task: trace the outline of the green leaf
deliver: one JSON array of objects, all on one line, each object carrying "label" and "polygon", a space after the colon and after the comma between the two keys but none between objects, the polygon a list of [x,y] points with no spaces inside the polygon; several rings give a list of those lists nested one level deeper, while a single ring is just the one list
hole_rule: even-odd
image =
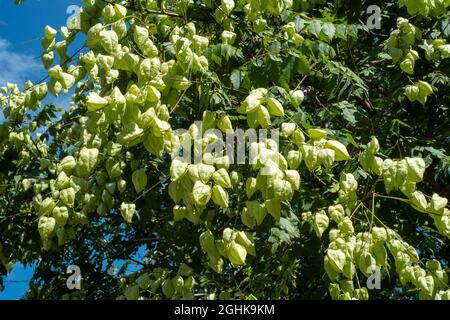
[{"label": "green leaf", "polygon": [[326,215],[324,211],[319,211],[321,212],[316,213],[314,217],[314,221],[313,226],[315,231],[318,238],[321,238],[324,231],[328,228],[329,224],[329,219],[327,215]]},{"label": "green leaf", "polygon": [[321,30],[327,37],[330,40],[328,41],[332,41],[334,37],[336,29],[333,23],[327,22],[328,23],[324,23]]},{"label": "green leaf", "polygon": [[132,181],[136,191],[138,194],[142,192],[145,188],[147,184],[147,175],[144,169],[140,169],[135,171],[134,171],[132,175]]},{"label": "green leaf", "polygon": [[319,38],[320,33],[322,29],[322,23],[318,20],[314,20],[308,25],[307,29],[309,32],[317,38]]}]

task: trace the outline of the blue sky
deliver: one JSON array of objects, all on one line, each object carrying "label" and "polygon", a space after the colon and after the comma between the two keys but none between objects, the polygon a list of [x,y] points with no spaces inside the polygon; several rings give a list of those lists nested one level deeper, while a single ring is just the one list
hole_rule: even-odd
[{"label": "blue sky", "polygon": [[[38,81],[47,74],[40,62],[41,46],[40,41],[44,28],[47,24],[58,30],[65,23],[70,14],[66,13],[68,6],[81,4],[81,0],[27,0],[20,6],[14,5],[14,0],[0,0],[0,87],[8,81],[20,84],[27,80]],[[18,299],[23,296],[28,286],[27,282],[32,276],[33,269],[24,267],[17,264],[5,280],[6,291],[0,292],[0,299]],[[50,98],[54,102],[62,105],[67,104],[67,99],[63,97],[58,99]],[[0,122],[4,120],[2,112],[0,112]],[[73,48],[69,53],[77,49]]]},{"label": "blue sky", "polygon": [[[40,58],[41,50],[41,39],[44,28],[47,24],[57,29],[66,24],[68,17],[67,8],[71,5],[79,5],[83,2],[80,0],[27,0],[20,6],[14,5],[14,0],[0,0],[0,86],[4,85],[8,82],[16,83],[20,85],[29,80],[36,82],[46,76],[46,70],[42,67]],[[45,101],[60,104],[68,104],[68,99],[63,96],[58,98],[51,98]],[[80,47],[79,43],[74,42],[69,50],[69,54]],[[4,120],[2,112],[0,112],[0,123]]]},{"label": "blue sky", "polygon": [[7,299],[12,300],[20,299],[26,291],[28,287],[28,283],[32,276],[33,272],[33,267],[25,267],[19,264],[16,264],[13,269],[13,271],[7,276],[9,277],[4,278],[4,282],[5,290],[2,292],[0,292],[0,299],[3,300]]},{"label": "blue sky", "polygon": [[40,80],[45,71],[41,66],[40,61],[41,48],[40,39],[42,36],[44,28],[47,24],[57,29],[61,26],[66,24],[66,21],[69,16],[66,12],[68,6],[80,4],[81,0],[27,0],[20,6],[14,5],[14,0],[1,0],[0,9],[0,84],[4,84],[5,81],[25,81],[29,79],[36,81]]}]

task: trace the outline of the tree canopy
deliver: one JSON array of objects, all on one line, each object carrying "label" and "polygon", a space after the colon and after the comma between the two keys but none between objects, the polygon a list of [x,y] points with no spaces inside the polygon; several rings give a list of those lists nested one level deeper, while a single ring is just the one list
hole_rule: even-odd
[{"label": "tree canopy", "polygon": [[[37,264],[26,299],[409,299],[450,299],[447,274],[450,255],[450,212],[449,208],[450,82],[450,0],[351,1],[347,0],[170,0],[85,0],[79,15],[61,28],[46,26],[42,40],[42,62],[49,75],[40,83],[8,84],[0,90],[0,106],[6,120],[0,126],[0,283],[14,263]],[[263,129],[279,133],[279,137],[246,144],[244,164],[216,149],[220,131],[224,135],[249,129]],[[71,265],[79,266],[82,277],[81,290],[68,290],[66,268]],[[71,95],[70,107],[62,108],[48,102],[47,96]],[[190,163],[179,151],[190,147],[201,157]],[[129,264],[138,265],[138,271],[129,272]]]}]

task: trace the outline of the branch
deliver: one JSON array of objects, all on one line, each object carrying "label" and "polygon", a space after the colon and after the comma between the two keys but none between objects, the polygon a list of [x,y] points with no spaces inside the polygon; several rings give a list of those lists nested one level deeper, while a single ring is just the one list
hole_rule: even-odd
[{"label": "branch", "polygon": [[358,105],[368,113],[372,116],[375,116],[377,113],[376,109],[373,108],[373,106],[368,99],[366,100],[365,100],[358,96],[354,96],[355,99]]},{"label": "branch", "polygon": [[142,265],[142,266],[146,267],[148,266],[144,263],[140,261],[130,257],[128,257],[128,261],[129,260],[137,264]]},{"label": "branch", "polygon": [[38,153],[41,158],[42,158],[42,154],[36,143],[32,137],[31,140]]},{"label": "branch", "polygon": [[[172,17],[183,18],[183,16],[177,13],[169,11],[162,11],[154,10],[146,8],[142,8],[146,13],[151,14],[155,14],[168,16]],[[131,10],[135,12],[136,12],[140,11],[135,7],[134,2],[130,5],[132,6],[121,5],[123,6],[129,10]],[[101,0],[104,2],[108,4],[112,4],[112,5],[116,4],[115,2],[106,0]]]},{"label": "branch", "polygon": [[144,11],[150,14],[166,15],[167,16],[174,17],[183,18],[183,16],[177,13],[168,11],[160,11],[144,8]]}]

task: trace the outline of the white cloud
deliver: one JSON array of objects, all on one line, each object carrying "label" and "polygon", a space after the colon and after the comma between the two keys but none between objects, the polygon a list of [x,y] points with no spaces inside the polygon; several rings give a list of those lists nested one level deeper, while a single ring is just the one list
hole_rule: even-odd
[{"label": "white cloud", "polygon": [[21,87],[23,87],[24,82],[30,79],[33,79],[37,72],[42,71],[42,68],[37,60],[33,56],[15,52],[11,43],[4,39],[0,38],[0,86],[2,86],[9,82],[17,83]]}]

